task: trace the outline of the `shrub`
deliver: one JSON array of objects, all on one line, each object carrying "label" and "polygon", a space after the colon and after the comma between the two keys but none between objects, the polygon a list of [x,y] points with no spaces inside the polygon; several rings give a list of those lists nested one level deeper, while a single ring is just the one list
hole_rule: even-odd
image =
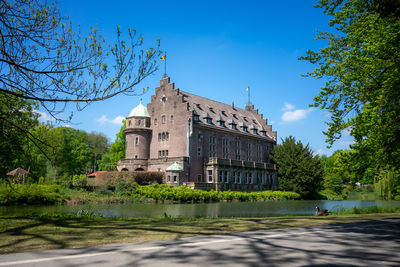
[{"label": "shrub", "polygon": [[60,193],[60,186],[55,184],[51,185],[37,184],[27,184],[23,185],[19,184],[0,183],[0,203],[3,205],[31,204],[50,204],[59,203],[62,201],[62,197]]}]

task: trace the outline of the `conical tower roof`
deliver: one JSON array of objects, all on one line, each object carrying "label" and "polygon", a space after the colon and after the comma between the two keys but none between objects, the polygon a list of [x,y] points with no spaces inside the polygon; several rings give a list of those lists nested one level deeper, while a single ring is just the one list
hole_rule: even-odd
[{"label": "conical tower roof", "polygon": [[132,109],[128,116],[129,117],[150,117],[146,107],[143,105],[141,99],[139,105]]}]

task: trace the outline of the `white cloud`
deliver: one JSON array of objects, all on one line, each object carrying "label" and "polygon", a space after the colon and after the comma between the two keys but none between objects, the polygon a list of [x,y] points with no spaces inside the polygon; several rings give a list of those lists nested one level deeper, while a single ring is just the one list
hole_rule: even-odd
[{"label": "white cloud", "polygon": [[320,156],[328,154],[322,149],[316,149],[318,150],[314,150],[313,153],[315,155],[319,155]]},{"label": "white cloud", "polygon": [[269,120],[269,125],[271,125],[275,124],[275,120],[271,120],[270,122]]},{"label": "white cloud", "polygon": [[285,101],[284,108],[283,106],[282,111],[289,111],[294,109],[295,107],[295,106],[286,102]]},{"label": "white cloud", "polygon": [[287,111],[283,113],[282,117],[282,121],[285,122],[291,122],[301,120],[307,117],[308,114],[314,110],[313,108],[308,108],[310,109],[299,109],[291,111]]},{"label": "white cloud", "polygon": [[39,118],[37,118],[41,121],[48,122],[48,121],[52,121],[55,119],[46,113],[38,110],[33,110],[33,112],[39,114]]},{"label": "white cloud", "polygon": [[97,120],[101,125],[108,123],[119,125],[122,125],[122,120],[125,118],[122,116],[117,116],[113,119],[108,119],[106,115],[102,115],[99,119],[98,117]]},{"label": "white cloud", "polygon": [[339,145],[346,147],[355,143],[354,141],[341,141],[340,140]]}]

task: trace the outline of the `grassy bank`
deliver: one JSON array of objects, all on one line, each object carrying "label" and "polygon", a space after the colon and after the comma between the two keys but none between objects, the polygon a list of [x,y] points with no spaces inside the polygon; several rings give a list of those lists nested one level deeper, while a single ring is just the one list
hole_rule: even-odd
[{"label": "grassy bank", "polygon": [[310,216],[296,216],[257,218],[171,218],[167,216],[156,218],[122,218],[118,219],[112,218],[97,218],[90,214],[78,214],[66,216],[46,215],[36,217],[32,216],[18,217],[0,216],[0,254],[19,252],[34,251],[51,249],[81,247],[104,244],[134,242],[170,239],[199,235],[216,234],[295,227],[312,226],[339,223],[345,223],[394,218],[400,218],[400,211],[398,210],[394,213],[355,214],[345,215],[331,215],[326,217]]}]

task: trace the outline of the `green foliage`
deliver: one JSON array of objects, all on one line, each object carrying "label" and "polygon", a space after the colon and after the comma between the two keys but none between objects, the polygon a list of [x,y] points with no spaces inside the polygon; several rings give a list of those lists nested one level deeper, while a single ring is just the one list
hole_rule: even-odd
[{"label": "green foliage", "polygon": [[391,168],[387,167],[389,168],[382,169],[377,177],[376,177],[374,185],[375,185],[375,190],[377,194],[378,194],[380,198],[389,200],[393,199],[400,200],[400,171],[395,169],[396,168]]},{"label": "green foliage", "polygon": [[361,208],[355,207],[348,209],[344,209],[344,208],[337,211],[331,211],[329,212],[333,215],[337,215],[356,214],[365,214],[384,213],[396,213],[400,212],[400,208],[391,207],[385,206],[369,206],[371,207],[367,207]]},{"label": "green foliage", "polygon": [[53,204],[62,202],[62,197],[60,193],[60,186],[58,185],[26,184],[27,185],[15,184],[11,185],[7,183],[3,182],[0,185],[0,203],[3,205],[33,204]]},{"label": "green foliage", "polygon": [[307,51],[307,55],[301,58],[317,65],[314,71],[305,75],[319,79],[323,77],[326,83],[314,100],[313,106],[328,110],[331,116],[326,134],[329,145],[340,138],[343,130],[348,129],[355,140],[355,144],[351,147],[357,152],[353,163],[361,163],[358,169],[363,172],[358,174],[369,181],[383,167],[389,166],[396,167],[400,166],[400,107],[400,15],[400,2],[389,0],[373,0],[369,1],[361,0],[320,0],[316,7],[322,8],[331,18],[329,25],[333,28],[332,32],[319,32],[317,38],[326,41],[327,45],[317,51]]},{"label": "green foliage", "polygon": [[320,160],[318,156],[314,156],[312,151],[308,145],[304,146],[300,141],[296,141],[294,137],[290,136],[282,140],[282,144],[275,146],[274,150],[272,153],[272,158],[278,167],[278,186],[279,190],[298,192],[302,198],[313,198],[321,188],[322,179],[323,175],[323,171]]},{"label": "green foliage", "polygon": [[111,146],[108,153],[103,154],[98,164],[99,164],[99,170],[111,171],[116,170],[116,165],[117,167],[118,160],[123,159],[125,158],[126,140],[124,130],[126,127],[126,122],[127,121],[123,120],[123,124],[121,127],[119,132],[117,133],[116,138],[114,142]]},{"label": "green foliage", "polygon": [[224,200],[252,201],[265,200],[299,199],[300,195],[296,193],[292,192],[271,191],[251,192],[252,193],[233,191],[216,191],[212,190],[210,191],[196,190],[183,186],[177,187],[161,184],[156,184],[154,185],[147,185],[143,186],[137,185],[135,193],[155,200],[167,200],[185,202],[212,202]]}]

